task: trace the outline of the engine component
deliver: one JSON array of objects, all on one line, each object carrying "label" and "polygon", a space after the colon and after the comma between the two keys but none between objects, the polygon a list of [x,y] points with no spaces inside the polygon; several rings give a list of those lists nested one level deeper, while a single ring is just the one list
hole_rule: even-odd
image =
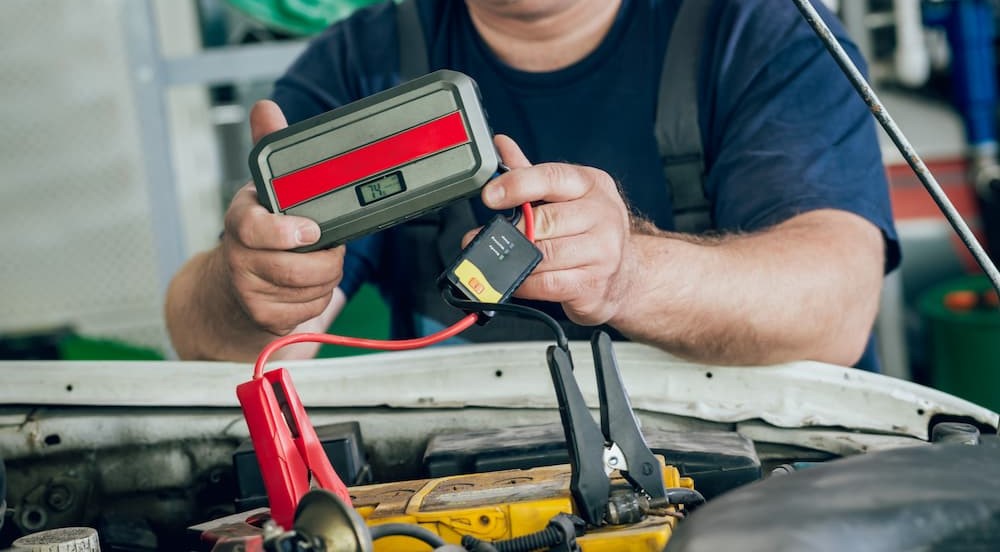
[{"label": "engine component", "polygon": [[[608,334],[596,331],[591,342],[601,409],[600,428],[591,416],[577,384],[565,340],[548,349],[547,356],[567,443],[569,466],[559,466],[376,485],[346,489],[330,467],[285,369],[272,370],[237,388],[264,477],[274,523],[287,530],[292,524],[291,506],[296,505],[296,521],[308,492],[310,471],[321,487],[335,492],[344,508],[323,498],[315,508],[326,513],[330,525],[316,531],[333,531],[358,525],[342,515],[333,513],[353,506],[362,519],[373,526],[418,525],[423,529],[400,533],[407,538],[423,538],[427,528],[443,542],[458,542],[464,537],[492,541],[526,538],[525,542],[533,542],[545,532],[550,519],[561,513],[572,512],[593,528],[619,529],[591,533],[591,550],[620,550],[624,540],[635,539],[639,549],[660,550],[666,544],[681,508],[705,502],[689,480],[682,481],[676,468],[666,466],[647,446],[629,402]],[[233,516],[191,528],[194,543],[212,543],[215,550],[234,549],[242,539],[271,541],[293,539],[288,546],[298,547],[295,537],[268,525],[262,536],[259,528],[266,510]],[[387,544],[397,536],[386,537]]]},{"label": "engine component", "polygon": [[86,527],[65,527],[36,533],[22,537],[14,541],[12,548],[12,552],[100,552],[98,535],[96,530]]},{"label": "engine component", "polygon": [[[316,427],[315,430],[321,446],[336,473],[350,485],[362,485],[370,482],[371,474],[369,467],[365,460],[363,440],[358,422],[347,422]],[[236,506],[238,511],[246,511],[267,505],[267,495],[257,458],[251,440],[245,440],[233,454],[233,463],[238,491]]]},{"label": "engine component", "polygon": [[[350,488],[353,506],[360,518],[370,527],[393,523],[416,524],[431,531],[449,543],[458,543],[466,535],[490,542],[506,540],[542,531],[557,514],[575,511],[575,507],[569,491],[571,468],[567,464],[523,470],[515,470],[362,486]],[[625,525],[611,525],[591,530],[576,539],[584,552],[616,551],[626,549],[659,551],[666,545],[678,522],[677,516],[662,513],[684,511],[674,506],[660,512],[645,511],[642,521]],[[263,524],[268,514],[265,508],[224,517],[188,528],[188,544],[190,550],[225,550],[263,538]],[[400,550],[412,546],[412,537],[389,536],[375,541],[375,550]],[[671,488],[692,488],[692,481],[680,477],[675,467],[661,465],[664,485]],[[631,485],[621,477],[611,479],[614,488],[631,491]]]},{"label": "engine component", "polygon": [[[460,474],[527,468],[566,463],[568,459],[564,436],[560,424],[547,424],[438,434],[431,437],[422,460],[425,471],[429,477],[440,477]],[[750,439],[736,432],[708,430],[672,431],[646,427],[641,432],[653,453],[663,457],[667,464],[675,466],[683,477],[690,477],[695,481],[699,491],[709,500],[729,490],[760,479],[762,474],[761,462]]]},{"label": "engine component", "polygon": [[66,473],[51,478],[35,487],[23,495],[19,503],[11,505],[16,514],[13,519],[23,534],[38,532],[42,530],[79,524],[91,489],[91,484],[79,474],[73,475]]},{"label": "engine component", "polygon": [[953,443],[971,445],[979,445],[981,438],[981,434],[979,429],[972,424],[959,422],[942,422],[933,426],[931,433],[931,441],[935,443]]},{"label": "engine component", "polygon": [[1000,550],[1000,438],[984,436],[980,445],[934,444],[884,450],[815,465],[737,489],[706,504],[683,523],[668,545],[669,552],[692,552],[726,550],[781,552],[806,549],[818,552],[849,550],[884,552],[904,550]]}]

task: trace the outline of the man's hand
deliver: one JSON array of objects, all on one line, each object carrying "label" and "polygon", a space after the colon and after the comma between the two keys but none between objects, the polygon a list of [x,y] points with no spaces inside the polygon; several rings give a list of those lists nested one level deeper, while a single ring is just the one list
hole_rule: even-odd
[{"label": "man's hand", "polygon": [[518,297],[559,302],[572,321],[585,325],[608,323],[632,340],[650,343],[692,360],[724,364],[768,364],[806,359],[849,365],[857,361],[864,349],[877,309],[885,245],[879,229],[857,215],[832,209],[812,210],[757,232],[701,238],[632,225],[627,208],[612,178],[601,170],[565,164],[531,165],[511,139],[499,135],[495,141],[503,159],[513,170],[491,181],[483,190],[483,202],[492,209],[509,209],[526,202],[542,202],[534,208],[537,244],[545,258],[517,291]]},{"label": "man's hand", "polygon": [[[247,315],[264,330],[277,335],[285,335],[301,324],[318,316],[329,306],[332,294],[342,275],[344,247],[306,253],[292,252],[288,250],[316,242],[320,236],[319,226],[313,221],[305,218],[272,214],[259,204],[253,183],[249,183],[240,190],[234,198],[225,216],[225,230],[222,241],[222,253],[235,297]],[[254,143],[265,135],[288,126],[277,104],[269,101],[260,101],[252,108],[250,120]]]},{"label": "man's hand", "polygon": [[488,183],[482,191],[483,202],[493,210],[511,209],[527,202],[543,202],[534,208],[536,245],[543,252],[543,260],[521,286],[515,295],[522,298],[560,302],[569,319],[583,325],[603,324],[613,317],[626,294],[632,263],[629,214],[617,187],[610,175],[598,169],[561,163],[549,163],[532,166],[515,143],[508,137],[500,135],[495,140],[502,158],[512,170]]},{"label": "man's hand", "polygon": [[[178,355],[184,359],[251,360],[275,337],[293,332],[323,332],[347,300],[337,287],[342,277],[344,247],[305,253],[291,252],[293,248],[315,243],[321,234],[318,225],[309,219],[270,213],[258,203],[254,186],[251,182],[236,194],[225,215],[225,229],[219,245],[190,259],[173,278],[168,289],[165,311],[168,330]],[[254,141],[287,125],[278,105],[263,100],[253,107],[250,118]],[[283,348],[275,358],[312,358],[319,344],[304,343]]]}]

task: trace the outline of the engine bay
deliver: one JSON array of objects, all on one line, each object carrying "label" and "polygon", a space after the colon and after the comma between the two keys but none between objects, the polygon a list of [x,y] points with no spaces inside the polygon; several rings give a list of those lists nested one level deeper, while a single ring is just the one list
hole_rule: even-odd
[{"label": "engine bay", "polygon": [[[62,527],[95,527],[104,550],[211,550],[220,543],[203,537],[233,519],[259,536],[262,525],[246,522],[266,510],[245,423],[232,390],[247,377],[247,365],[235,363],[143,362],[12,362],[3,367],[11,398],[0,409],[0,453],[6,469],[7,507],[0,548],[24,535]],[[559,407],[546,369],[542,342],[458,346],[348,358],[281,363],[294,376],[311,422],[364,519],[383,514],[385,520],[415,522],[422,527],[449,527],[456,535],[478,533],[486,539],[519,533],[489,531],[519,519],[526,533],[545,526],[554,514],[574,507],[567,490],[571,473]],[[662,460],[667,487],[696,489],[708,503],[655,518],[663,527],[656,538],[629,540],[630,524],[590,529],[581,539],[585,550],[630,548],[653,549],[680,546],[685,530],[748,493],[801,481],[795,492],[820,505],[812,479],[832,470],[846,493],[853,478],[874,473],[871,468],[850,468],[849,463],[910,450],[912,468],[962,480],[979,494],[966,494],[966,502],[983,508],[989,470],[994,469],[997,414],[941,392],[883,376],[813,362],[766,367],[723,367],[692,364],[640,344],[616,344],[622,377],[649,449]],[[979,432],[978,447],[933,441],[934,428],[956,423]],[[578,354],[575,376],[590,409],[600,405],[591,362]],[[937,487],[931,477],[892,495],[914,503]],[[872,504],[880,493],[869,480],[865,489],[853,489],[854,508]],[[376,541],[379,549],[410,549],[399,537]],[[605,544],[587,544],[587,534],[615,533]],[[907,471],[898,466],[885,480],[907,481]],[[776,521],[760,531],[807,526]],[[417,494],[424,498],[420,511],[405,506]],[[717,534],[721,522],[699,522]],[[769,508],[791,507],[793,500],[783,499]],[[959,460],[970,464],[959,471],[949,468]]]}]

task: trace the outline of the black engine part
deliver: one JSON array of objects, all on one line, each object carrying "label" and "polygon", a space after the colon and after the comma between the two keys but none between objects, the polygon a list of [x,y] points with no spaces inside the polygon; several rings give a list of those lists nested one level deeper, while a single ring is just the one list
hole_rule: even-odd
[{"label": "black engine part", "polygon": [[[336,473],[349,486],[371,483],[371,472],[365,457],[364,446],[359,423],[355,421],[318,426],[315,429],[323,449]],[[265,506],[269,503],[252,442],[247,438],[233,454],[233,464],[236,477],[238,496],[235,501],[237,511],[245,511]]]},{"label": "black engine part", "polygon": [[[466,473],[478,473],[511,469],[521,469],[567,463],[568,458],[562,426],[556,423],[442,434],[432,437],[425,452],[424,465],[428,477],[441,477]],[[643,436],[653,453],[664,457],[666,464],[676,466],[682,476],[693,478],[697,489],[709,500],[726,491],[761,478],[761,464],[751,440],[735,432],[717,431],[675,431],[644,429]]]},{"label": "black engine part", "polygon": [[666,548],[670,552],[694,552],[726,550],[781,552],[805,550],[816,552],[852,550],[864,550],[869,552],[981,550],[1000,550],[1000,444],[994,435],[978,445],[946,444],[922,445],[876,452],[835,461],[754,483],[733,491],[699,509],[681,524]]}]

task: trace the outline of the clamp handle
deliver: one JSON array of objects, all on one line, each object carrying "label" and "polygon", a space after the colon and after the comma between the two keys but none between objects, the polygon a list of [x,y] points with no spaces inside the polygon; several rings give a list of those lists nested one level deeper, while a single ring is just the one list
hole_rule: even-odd
[{"label": "clamp handle", "polygon": [[566,350],[551,345],[547,350],[547,360],[555,390],[568,450],[571,469],[570,491],[581,517],[589,524],[595,526],[603,525],[610,495],[610,481],[603,467],[604,437],[589,411],[573,373],[572,362]]},{"label": "clamp handle", "polygon": [[309,420],[287,370],[280,368],[237,386],[237,395],[245,417],[268,497],[272,519],[288,531],[293,527],[295,510],[300,500],[310,489],[310,472],[322,488],[329,490],[350,505],[350,496],[346,486],[333,469]]},{"label": "clamp handle", "polygon": [[653,500],[666,499],[666,493],[661,465],[648,446],[639,428],[639,424],[632,408],[619,371],[611,339],[606,332],[598,331],[592,335],[591,344],[601,410],[601,427],[604,438],[611,443],[617,444],[626,460],[627,469],[619,471],[635,489],[643,491]]}]

